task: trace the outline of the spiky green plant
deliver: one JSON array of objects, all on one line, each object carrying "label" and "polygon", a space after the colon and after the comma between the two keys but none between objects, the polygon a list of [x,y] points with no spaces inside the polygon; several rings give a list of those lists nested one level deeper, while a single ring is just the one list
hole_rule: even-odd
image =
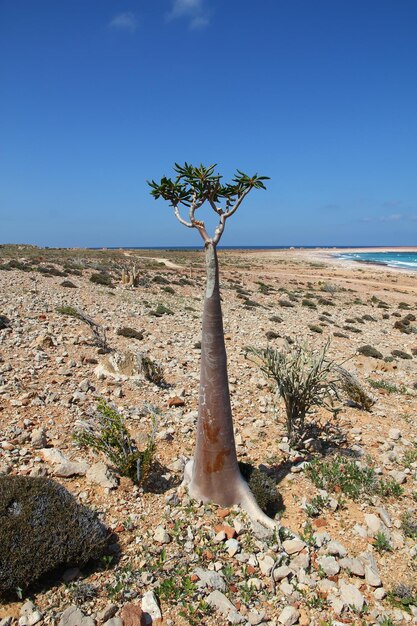
[{"label": "spiky green plant", "polygon": [[340,379],[335,370],[335,363],[327,358],[329,342],[326,342],[322,349],[317,351],[310,349],[307,344],[295,343],[280,350],[269,347],[265,349],[248,348],[247,352],[260,366],[262,372],[276,383],[277,392],[284,400],[286,412],[286,424],[287,432],[291,445],[296,445],[301,442],[305,433],[305,421],[306,417],[314,406],[322,407],[334,414],[339,410],[335,405],[335,400],[339,399],[338,390]]},{"label": "spiky green plant", "polygon": [[125,420],[119,412],[103,400],[98,403],[96,417],[89,422],[84,422],[74,435],[75,441],[80,445],[103,453],[122,476],[130,477],[137,484],[143,483],[149,473],[156,449],[156,434],[157,426],[156,411],[152,406],[150,410],[152,421],[152,431],[148,434],[146,447],[141,452],[137,447],[125,424]]}]

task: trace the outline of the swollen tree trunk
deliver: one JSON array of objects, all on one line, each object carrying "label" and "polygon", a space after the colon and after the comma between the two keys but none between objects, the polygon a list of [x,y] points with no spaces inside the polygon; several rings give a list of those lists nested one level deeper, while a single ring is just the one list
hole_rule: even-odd
[{"label": "swollen tree trunk", "polygon": [[276,526],[275,522],[265,515],[258,506],[247,484],[241,476],[238,465],[233,429],[233,425],[228,382],[227,368],[219,285],[219,276],[216,246],[211,241],[206,244],[206,259],[207,281],[204,303],[201,349],[201,372],[199,398],[199,409],[195,458],[186,469],[185,481],[189,483],[190,495],[200,500],[213,502],[221,506],[231,506],[239,503],[252,518],[268,526]]}]

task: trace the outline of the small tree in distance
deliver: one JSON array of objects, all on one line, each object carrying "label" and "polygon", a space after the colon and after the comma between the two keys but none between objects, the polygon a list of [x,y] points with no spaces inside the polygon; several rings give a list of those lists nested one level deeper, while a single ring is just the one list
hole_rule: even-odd
[{"label": "small tree in distance", "polygon": [[[185,163],[183,167],[175,163],[176,178],[163,177],[159,183],[152,181],[148,183],[152,189],[151,193],[155,199],[162,198],[170,203],[176,217],[185,227],[197,229],[205,245],[206,283],[203,313],[201,351],[201,365],[198,418],[195,457],[186,465],[185,478],[191,496],[202,501],[211,501],[221,506],[240,505],[252,519],[273,528],[278,524],[262,512],[239,470],[234,437],[228,378],[220,295],[217,247],[225,228],[226,221],[234,214],[252,189],[265,189],[264,181],[269,177],[255,175],[251,177],[238,170],[231,183],[223,184],[221,175],[215,172],[216,165],[198,167]],[[196,213],[206,202],[218,217],[218,224],[212,237],[207,231],[204,222],[196,219]],[[187,210],[187,219],[180,212],[181,208]]]}]

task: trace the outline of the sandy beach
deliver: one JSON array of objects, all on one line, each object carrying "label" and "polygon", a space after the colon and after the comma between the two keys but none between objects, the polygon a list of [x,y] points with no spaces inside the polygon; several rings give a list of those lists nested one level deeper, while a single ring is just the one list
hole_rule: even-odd
[{"label": "sandy beach", "polygon": [[[293,608],[303,626],[333,623],[374,624],[384,617],[396,624],[417,623],[417,616],[400,602],[395,592],[398,582],[413,588],[416,576],[417,540],[417,272],[343,260],[336,256],[356,249],[220,250],[224,326],[238,458],[263,469],[276,481],[282,524],[301,537],[302,544],[282,561],[281,577],[271,578],[271,569],[280,554],[277,542],[252,532],[249,520],[238,509],[226,511],[190,500],[181,484],[185,461],[193,454],[198,401],[201,311],[204,274],[203,252],[174,250],[170,251],[62,250],[0,246],[0,314],[5,320],[0,328],[0,474],[49,476],[60,482],[84,504],[95,509],[118,538],[122,557],[81,571],[60,573],[31,587],[30,598],[49,624],[58,624],[65,608],[75,605],[98,624],[109,623],[109,614],[120,616],[124,607],[146,593],[155,593],[166,626],[200,623],[209,626],[233,623],[219,609],[207,608],[207,597],[216,589],[226,596],[244,623],[277,626],[285,606]],[[284,407],[255,363],[244,357],[247,346],[284,348],[288,341],[307,341],[313,350],[330,341],[328,355],[355,376],[376,402],[368,412],[341,396],[337,420],[320,408],[309,417],[316,426],[309,449],[291,450],[286,439]],[[152,424],[145,405],[158,407],[157,470],[148,488],[138,488],[126,477],[110,483],[90,470],[106,458],[78,445],[72,437],[78,423],[94,413],[99,396],[118,407],[137,442],[144,442]],[[398,489],[352,497],[338,489],[319,488],[307,470],[307,461],[331,459],[341,455],[373,470],[377,479],[394,482]],[[111,372],[109,356],[141,352],[162,366],[166,385],[158,386],[136,372]],[[66,307],[78,307],[105,329],[110,354],[101,355],[86,324],[64,313]],[[0,618],[18,618],[24,601],[14,598],[0,606]],[[49,451],[60,451],[67,462],[79,463],[74,474],[60,472]],[[136,288],[122,284],[121,273],[135,267],[141,277]],[[319,496],[324,504],[314,514],[310,503]],[[123,327],[137,330],[137,338],[122,336]],[[97,274],[108,277],[108,285],[90,281]],[[206,584],[204,571],[216,575]],[[155,316],[159,304],[167,310]]]}]

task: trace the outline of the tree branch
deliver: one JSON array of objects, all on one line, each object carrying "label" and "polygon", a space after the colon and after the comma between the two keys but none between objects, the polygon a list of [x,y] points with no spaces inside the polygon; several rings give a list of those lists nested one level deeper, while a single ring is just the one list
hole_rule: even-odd
[{"label": "tree branch", "polygon": [[252,187],[248,187],[247,189],[243,191],[241,195],[237,200],[233,207],[225,213],[224,214],[225,219],[229,218],[230,216],[234,214],[240,205],[243,200],[250,191]]},{"label": "tree branch", "polygon": [[177,205],[173,205],[174,209],[174,212],[176,217],[180,222],[182,224],[189,228],[193,228],[194,227],[193,223],[190,223],[183,219],[180,214],[178,205],[176,204]]}]

